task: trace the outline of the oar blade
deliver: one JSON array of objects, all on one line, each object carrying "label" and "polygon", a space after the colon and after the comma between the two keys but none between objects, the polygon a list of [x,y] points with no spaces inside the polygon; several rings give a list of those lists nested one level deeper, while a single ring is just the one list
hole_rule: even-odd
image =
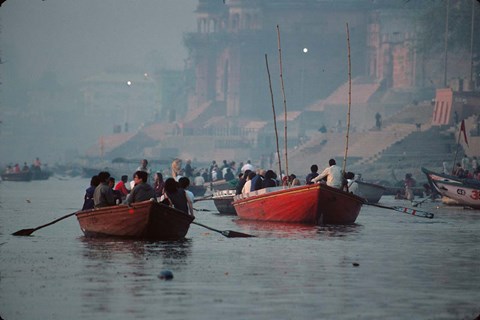
[{"label": "oar blade", "polygon": [[222,234],[227,237],[230,238],[241,238],[256,237],[256,236],[239,232],[230,230],[224,230],[226,231],[222,231]]},{"label": "oar blade", "polygon": [[35,228],[31,228],[29,229],[24,229],[17,231],[13,233],[12,234],[12,235],[17,236],[28,236],[32,234],[36,229]]}]

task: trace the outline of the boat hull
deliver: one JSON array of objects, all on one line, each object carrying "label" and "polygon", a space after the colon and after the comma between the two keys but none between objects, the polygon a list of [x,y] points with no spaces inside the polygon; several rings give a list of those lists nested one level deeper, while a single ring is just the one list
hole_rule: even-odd
[{"label": "boat hull", "polygon": [[471,207],[475,209],[480,209],[480,187],[478,188],[470,186],[464,184],[460,184],[444,181],[434,180],[433,183],[438,191],[444,196],[454,200],[459,204],[465,206]]},{"label": "boat hull", "polygon": [[386,188],[380,185],[365,182],[361,181],[354,181],[351,186],[350,190],[356,195],[365,199],[369,203],[378,203],[380,199],[385,192]]},{"label": "boat hull", "polygon": [[32,172],[30,171],[23,171],[25,172],[9,173],[5,173],[1,175],[1,177],[3,181],[31,181],[32,179]]},{"label": "boat hull", "polygon": [[444,197],[451,199],[458,205],[468,206],[476,209],[480,209],[480,182],[470,179],[463,179],[453,176],[434,172],[424,168],[422,170],[427,177],[429,183],[433,189]]},{"label": "boat hull", "polygon": [[90,210],[81,211],[76,214],[81,229],[86,237],[103,237],[108,236],[143,239],[160,240],[176,240],[184,238],[188,231],[190,224],[194,218],[178,210],[157,202],[149,201],[134,203],[130,206],[124,205],[113,206]]},{"label": "boat hull", "polygon": [[246,194],[235,196],[233,204],[237,214],[241,219],[268,221],[290,222],[320,225],[327,224],[353,224],[357,218],[364,201],[363,199],[353,194],[322,184],[309,185],[294,187],[279,187],[263,189]]},{"label": "boat hull", "polygon": [[235,195],[236,191],[234,190],[223,190],[221,191],[217,191],[213,192],[213,196],[212,197],[214,204],[216,208],[220,214],[231,215],[236,215],[236,211],[234,206],[233,205],[233,199]]},{"label": "boat hull", "polygon": [[195,197],[199,197],[204,196],[205,193],[207,189],[205,186],[199,185],[200,186],[194,185],[190,185],[187,189],[193,193]]}]

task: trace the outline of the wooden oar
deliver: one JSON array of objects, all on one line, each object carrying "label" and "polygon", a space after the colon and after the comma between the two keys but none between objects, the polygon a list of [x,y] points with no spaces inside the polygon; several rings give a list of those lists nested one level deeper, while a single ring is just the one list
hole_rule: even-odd
[{"label": "wooden oar", "polygon": [[421,204],[425,202],[427,200],[431,199],[430,195],[429,197],[425,197],[427,198],[420,200],[422,201],[415,202],[411,202],[413,203],[413,207],[417,207]]},{"label": "wooden oar", "polygon": [[71,216],[75,215],[78,211],[66,215],[53,221],[43,225],[36,227],[37,228],[23,229],[15,232],[11,235],[20,236],[28,236],[32,234],[34,232],[38,230],[48,226],[56,223]]},{"label": "wooden oar", "polygon": [[366,203],[364,204],[369,205],[381,208],[388,209],[408,214],[415,216],[420,217],[431,219],[434,217],[434,214],[429,212],[424,211],[405,207],[395,206],[388,206],[372,203]]},{"label": "wooden oar", "polygon": [[208,195],[210,196],[206,196],[199,198],[195,198],[194,201],[195,202],[207,200],[211,200],[213,196],[214,195]]},{"label": "wooden oar", "polygon": [[236,231],[226,230],[223,231],[215,229],[197,222],[193,221],[192,220],[192,224],[195,224],[203,227],[208,229],[219,233],[225,236],[226,237],[230,238],[247,237],[255,237],[255,236],[239,232]]}]

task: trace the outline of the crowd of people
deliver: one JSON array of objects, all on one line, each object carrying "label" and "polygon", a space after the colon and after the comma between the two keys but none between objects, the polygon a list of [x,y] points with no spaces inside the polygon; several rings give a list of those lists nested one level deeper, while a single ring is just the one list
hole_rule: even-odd
[{"label": "crowd of people", "polygon": [[192,216],[193,210],[194,194],[188,189],[192,181],[194,185],[203,185],[207,182],[222,180],[235,182],[237,194],[247,193],[264,188],[280,186],[294,186],[304,184],[310,184],[323,182],[332,187],[341,188],[345,186],[345,180],[340,167],[336,163],[334,159],[330,159],[329,164],[322,172],[318,174],[318,165],[312,165],[303,184],[293,173],[286,176],[283,172],[280,176],[272,169],[255,168],[251,161],[242,162],[237,166],[235,161],[223,160],[220,166],[214,159],[208,168],[198,169],[192,166],[191,160],[187,160],[184,167],[181,159],[175,159],[171,165],[171,175],[165,179],[163,174],[158,171],[153,174],[153,178],[150,178],[151,172],[147,159],[143,159],[133,175],[133,180],[129,182],[127,174],[122,176],[118,184],[108,171],[103,171],[91,178],[90,185],[86,190],[82,210],[92,209],[121,204],[131,205],[132,203],[150,200],[158,201],[167,205],[172,206]]},{"label": "crowd of people", "polygon": [[15,173],[28,172],[30,171],[35,172],[39,171],[38,172],[42,170],[42,164],[39,158],[37,157],[32,163],[30,166],[25,161],[22,167],[17,163],[14,165],[10,164],[5,168],[4,173],[8,174]]}]

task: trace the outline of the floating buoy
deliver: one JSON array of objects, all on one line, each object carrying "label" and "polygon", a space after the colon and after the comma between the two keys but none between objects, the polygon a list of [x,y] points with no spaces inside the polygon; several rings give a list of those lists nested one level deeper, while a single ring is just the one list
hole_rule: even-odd
[{"label": "floating buoy", "polygon": [[162,270],[158,276],[159,279],[165,280],[169,280],[173,279],[173,273],[171,271],[167,270]]}]

